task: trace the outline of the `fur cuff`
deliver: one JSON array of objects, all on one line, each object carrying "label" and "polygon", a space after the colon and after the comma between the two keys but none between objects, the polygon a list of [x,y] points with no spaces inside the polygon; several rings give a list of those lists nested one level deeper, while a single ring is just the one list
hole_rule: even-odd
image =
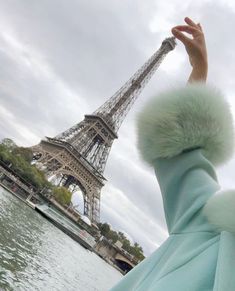
[{"label": "fur cuff", "polygon": [[216,90],[201,84],[189,85],[183,88],[162,93],[146,105],[144,109],[138,116],[138,147],[144,159],[151,164],[157,158],[169,158],[177,155],[185,151],[197,148],[201,148],[204,156],[216,165],[223,163],[231,157],[233,151],[234,139],[233,122],[229,106],[221,94]]},{"label": "fur cuff", "polygon": [[220,231],[228,231],[234,233],[235,233],[235,190],[230,190],[228,191],[224,191],[215,196],[211,197],[206,204],[203,209],[203,213],[207,218],[209,222],[213,225]]}]

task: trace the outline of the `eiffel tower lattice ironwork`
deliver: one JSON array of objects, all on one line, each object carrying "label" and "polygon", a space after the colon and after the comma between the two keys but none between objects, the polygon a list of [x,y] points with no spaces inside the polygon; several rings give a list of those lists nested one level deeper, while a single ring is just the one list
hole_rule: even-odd
[{"label": "eiffel tower lattice ironwork", "polygon": [[72,191],[76,191],[78,189],[82,192],[84,200],[84,214],[95,224],[99,222],[100,210],[100,193],[105,181],[103,174],[110,150],[113,142],[117,137],[117,132],[125,117],[136,99],[156,70],[168,52],[174,49],[176,44],[173,36],[163,41],[161,46],[139,70],[109,99],[91,115],[85,115],[84,120],[53,138],[48,137],[40,142],[41,143],[33,147],[34,155],[37,160],[37,166],[46,172],[47,178],[53,178],[55,184],[67,187]]}]

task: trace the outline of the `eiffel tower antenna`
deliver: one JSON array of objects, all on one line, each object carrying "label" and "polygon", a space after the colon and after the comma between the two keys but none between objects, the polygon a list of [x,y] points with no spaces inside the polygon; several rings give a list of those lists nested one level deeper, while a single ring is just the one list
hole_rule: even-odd
[{"label": "eiffel tower antenna", "polygon": [[129,110],[168,52],[174,49],[176,44],[173,36],[163,41],[161,46],[139,70],[109,99],[92,114],[85,116],[84,120],[70,128],[53,138],[48,137],[32,148],[37,159],[37,166],[45,171],[48,178],[53,177],[56,185],[64,186],[75,192],[79,190],[82,192],[84,200],[84,214],[95,224],[99,222],[100,210],[100,195],[101,189],[104,185],[105,178],[103,176],[105,167],[113,141],[118,137],[117,132]]}]

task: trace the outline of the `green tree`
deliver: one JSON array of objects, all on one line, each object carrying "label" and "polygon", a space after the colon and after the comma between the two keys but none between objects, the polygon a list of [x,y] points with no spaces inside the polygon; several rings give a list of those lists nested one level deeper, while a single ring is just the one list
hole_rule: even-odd
[{"label": "green tree", "polygon": [[112,243],[116,243],[119,237],[118,236],[117,232],[113,230],[110,230],[107,235],[106,237],[112,241]]},{"label": "green tree", "polygon": [[130,241],[126,238],[121,242],[123,243],[122,248],[128,252],[130,252],[131,246]]},{"label": "green tree", "polygon": [[1,141],[1,145],[2,143],[6,148],[10,150],[10,151],[16,148],[17,148],[17,147],[16,143],[11,139],[9,138],[5,138]]},{"label": "green tree", "polygon": [[143,254],[143,250],[141,246],[140,246],[136,241],[132,247],[131,245],[130,252],[133,256],[139,260],[142,260],[146,257]]},{"label": "green tree", "polygon": [[117,232],[111,229],[110,225],[107,223],[99,223],[98,226],[101,232],[101,234],[114,243],[118,240],[122,242],[122,248],[132,255],[138,260],[142,261],[145,257],[143,253],[143,250],[141,246],[136,242],[132,246],[131,243],[127,238],[124,233],[123,233],[119,231]]},{"label": "green tree", "polygon": [[125,238],[126,239],[125,235],[121,232],[119,230],[118,234],[120,242],[121,240],[122,242]]},{"label": "green tree", "polygon": [[10,157],[11,155],[9,151],[6,147],[5,145],[1,144],[0,145],[0,160],[4,162],[9,164],[10,162]]},{"label": "green tree", "polygon": [[14,155],[19,156],[23,158],[28,162],[31,163],[31,162],[33,158],[33,153],[31,149],[29,148],[21,147],[17,147],[13,149],[12,152]]},{"label": "green tree", "polygon": [[30,164],[31,158],[31,150],[26,148],[18,147],[16,145],[12,140],[8,139],[3,139],[0,145],[0,161],[11,169],[22,179],[27,183],[39,190],[43,189],[44,187],[51,188],[51,183],[49,183],[45,177],[44,173],[36,168],[35,166]]},{"label": "green tree", "polygon": [[67,188],[63,187],[54,187],[53,190],[53,195],[57,202],[58,201],[61,205],[65,206],[70,204],[72,196],[72,194]]},{"label": "green tree", "polygon": [[101,234],[102,235],[106,237],[110,231],[110,227],[109,224],[105,223],[99,223],[98,226],[100,230]]}]

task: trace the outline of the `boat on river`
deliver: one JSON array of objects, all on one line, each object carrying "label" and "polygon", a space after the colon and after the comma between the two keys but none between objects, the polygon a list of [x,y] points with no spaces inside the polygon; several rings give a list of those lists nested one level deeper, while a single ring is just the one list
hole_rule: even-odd
[{"label": "boat on river", "polygon": [[73,239],[78,242],[84,247],[89,250],[93,251],[94,245],[95,247],[96,242],[93,236],[92,236],[85,230],[81,229],[73,222],[64,216],[62,215],[52,207],[51,207],[46,204],[41,204],[43,205],[35,205],[35,210],[39,213],[46,218],[56,226]]}]

